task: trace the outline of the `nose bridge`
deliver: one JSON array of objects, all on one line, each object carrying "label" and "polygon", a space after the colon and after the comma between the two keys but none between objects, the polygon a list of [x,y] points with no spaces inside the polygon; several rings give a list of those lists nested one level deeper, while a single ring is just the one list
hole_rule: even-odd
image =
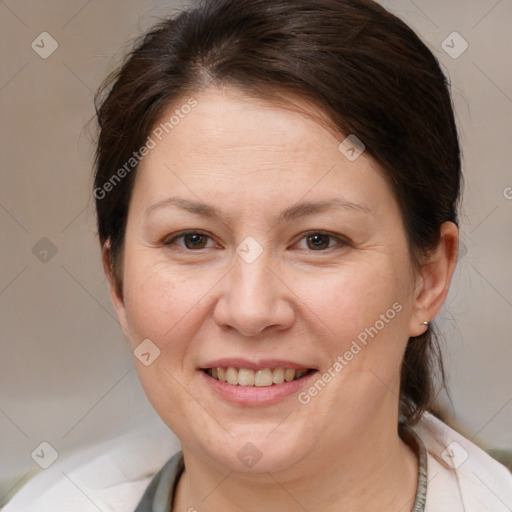
[{"label": "nose bridge", "polygon": [[233,306],[238,307],[240,312],[246,311],[250,315],[255,318],[260,318],[270,315],[272,304],[275,299],[274,283],[271,282],[272,275],[268,267],[271,263],[267,251],[262,251],[258,254],[259,250],[250,243],[242,243],[237,249],[237,257],[235,260],[230,287],[229,298]]},{"label": "nose bridge", "polygon": [[223,295],[216,307],[215,316],[218,323],[232,326],[246,336],[255,336],[269,326],[278,326],[283,329],[293,321],[293,312],[291,304],[286,299],[283,285],[276,277],[271,269],[273,267],[271,254],[253,239],[246,239],[237,247],[232,270],[226,283]]}]

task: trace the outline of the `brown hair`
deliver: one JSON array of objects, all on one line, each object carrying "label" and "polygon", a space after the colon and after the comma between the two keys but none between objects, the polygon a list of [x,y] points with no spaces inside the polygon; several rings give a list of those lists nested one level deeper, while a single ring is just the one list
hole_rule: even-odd
[{"label": "brown hair", "polygon": [[[100,244],[108,253],[110,269],[121,294],[123,248],[128,208],[136,170],[125,166],[137,149],[142,147],[155,124],[170,105],[180,96],[198,91],[209,84],[233,86],[255,97],[279,98],[278,90],[293,93],[311,102],[325,112],[340,134],[355,134],[386,175],[401,209],[413,264],[417,267],[424,255],[438,244],[441,224],[449,220],[458,225],[458,203],[462,181],[460,151],[448,81],[431,51],[404,22],[371,0],[209,0],[162,21],[141,38],[118,70],[110,75],[99,90],[95,100],[99,131],[95,163],[94,191]],[[415,424],[424,410],[430,408],[435,397],[437,376],[445,389],[445,376],[437,334],[432,327],[423,334],[408,341],[401,372],[400,413],[408,423]],[[123,178],[113,182],[114,173],[124,167]]]}]

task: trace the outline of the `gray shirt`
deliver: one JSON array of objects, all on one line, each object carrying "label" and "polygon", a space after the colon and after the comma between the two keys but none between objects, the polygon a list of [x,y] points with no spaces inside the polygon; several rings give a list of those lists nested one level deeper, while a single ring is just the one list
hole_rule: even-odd
[{"label": "gray shirt", "polygon": [[[183,452],[179,451],[166,462],[166,463],[153,478],[144,493],[134,512],[172,512],[171,506],[177,483],[184,470],[184,465]],[[418,457],[419,461],[417,491],[414,504],[409,512],[424,512],[427,488],[427,455],[425,446],[423,442],[413,429],[405,425],[401,425],[400,433],[403,440],[414,450]]]}]

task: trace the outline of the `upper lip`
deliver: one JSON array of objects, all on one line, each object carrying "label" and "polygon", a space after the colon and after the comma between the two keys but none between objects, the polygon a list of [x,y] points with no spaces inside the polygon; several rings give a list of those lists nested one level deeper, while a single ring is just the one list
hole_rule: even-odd
[{"label": "upper lip", "polygon": [[207,362],[199,367],[202,369],[217,368],[226,368],[230,367],[257,370],[269,368],[270,369],[280,368],[289,369],[315,369],[309,365],[287,360],[277,359],[264,359],[250,360],[242,358],[221,358]]}]

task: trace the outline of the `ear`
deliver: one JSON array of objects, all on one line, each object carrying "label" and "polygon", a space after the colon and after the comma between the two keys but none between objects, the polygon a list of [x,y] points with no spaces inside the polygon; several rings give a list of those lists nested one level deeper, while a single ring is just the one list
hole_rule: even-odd
[{"label": "ear", "polygon": [[110,244],[110,237],[104,244],[102,250],[102,259],[103,269],[108,282],[109,290],[111,300],[123,332],[126,336],[128,332],[125,306],[122,292],[117,284],[113,269],[113,262]]},{"label": "ear", "polygon": [[428,328],[423,322],[431,322],[441,309],[448,293],[451,280],[457,262],[459,238],[459,232],[457,226],[452,222],[444,222],[440,229],[441,233],[439,242],[435,250],[428,254],[428,258],[422,263],[415,290],[415,295],[411,320],[409,336],[414,337],[424,333]]}]

